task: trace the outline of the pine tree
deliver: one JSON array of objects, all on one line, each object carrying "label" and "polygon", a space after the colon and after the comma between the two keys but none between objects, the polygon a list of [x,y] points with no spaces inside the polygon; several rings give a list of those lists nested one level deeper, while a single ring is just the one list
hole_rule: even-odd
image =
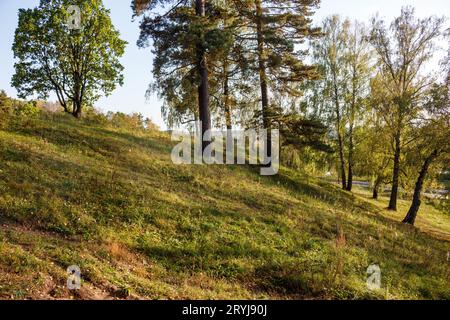
[{"label": "pine tree", "polygon": [[[210,86],[210,69],[215,56],[225,47],[227,47],[230,40],[229,34],[219,27],[221,21],[221,17],[215,6],[204,0],[197,0],[193,3],[186,1],[179,1],[165,0],[161,1],[141,0],[136,0],[131,4],[136,15],[144,15],[141,24],[141,34],[137,46],[146,47],[151,39],[153,43],[155,57],[153,69],[155,80],[152,89],[157,90],[160,96],[164,100],[166,110],[173,111],[181,115],[191,112],[202,124],[201,132],[204,139],[203,144],[203,151],[209,143],[210,137],[205,135],[211,128],[210,94],[213,90]],[[161,14],[161,10],[168,4],[169,9]],[[193,105],[196,101],[198,109],[194,109]]]},{"label": "pine tree", "polygon": [[[307,40],[321,35],[320,30],[313,27],[311,18],[313,11],[319,4],[319,0],[291,0],[287,1],[275,0],[246,0],[244,1],[232,1],[240,15],[245,18],[245,30],[241,36],[247,43],[247,49],[252,58],[252,62],[247,67],[255,69],[259,77],[259,81],[261,105],[261,123],[264,128],[269,129],[274,125],[270,122],[271,113],[270,90],[274,93],[283,93],[291,95],[301,95],[292,84],[302,82],[308,79],[316,79],[317,75],[315,67],[307,65],[303,62],[307,52],[298,47]],[[270,133],[266,142],[268,156],[271,152],[270,147]]]}]

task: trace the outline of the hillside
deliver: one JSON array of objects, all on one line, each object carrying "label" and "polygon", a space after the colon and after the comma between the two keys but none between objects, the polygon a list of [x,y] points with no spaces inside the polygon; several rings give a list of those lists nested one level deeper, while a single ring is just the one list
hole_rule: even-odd
[{"label": "hillside", "polygon": [[[257,169],[244,166],[177,166],[170,161],[171,141],[166,133],[122,129],[85,120],[78,121],[69,116],[45,114],[9,130],[0,130],[0,298],[42,298],[51,299],[72,298],[227,299],[314,299],[318,298],[357,299],[450,299],[450,217],[424,203],[418,215],[417,229],[399,223],[408,208],[409,201],[400,201],[399,213],[386,212],[387,198],[382,196],[379,201],[369,200],[369,193],[360,188],[353,194],[344,192],[332,184],[282,168],[277,177],[260,177]],[[66,268],[71,265],[80,266],[84,283],[80,292],[66,289]],[[370,292],[366,286],[366,267],[375,263],[381,266],[382,289]]]}]

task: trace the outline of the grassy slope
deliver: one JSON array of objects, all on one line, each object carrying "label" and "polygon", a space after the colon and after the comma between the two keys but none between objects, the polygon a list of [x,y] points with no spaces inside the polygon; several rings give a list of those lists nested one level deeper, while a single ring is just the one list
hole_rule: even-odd
[{"label": "grassy slope", "polygon": [[[175,166],[170,161],[171,143],[167,135],[160,133],[134,133],[74,120],[64,116],[44,116],[25,123],[18,130],[0,131],[0,298],[109,298],[131,293],[131,297],[142,298],[379,298],[450,298],[450,262],[447,257],[450,247],[450,218],[425,204],[419,213],[417,230],[398,223],[408,206],[401,201],[401,212],[393,214],[383,210],[387,203],[386,197],[378,201],[368,200],[369,195],[360,190],[354,195],[342,191],[332,185],[283,169],[278,177],[260,177],[257,170],[241,166]],[[71,293],[65,287],[65,268],[74,264],[81,266],[84,282],[81,291]],[[366,268],[373,263],[380,264],[382,271],[382,289],[374,292],[366,290]]]}]

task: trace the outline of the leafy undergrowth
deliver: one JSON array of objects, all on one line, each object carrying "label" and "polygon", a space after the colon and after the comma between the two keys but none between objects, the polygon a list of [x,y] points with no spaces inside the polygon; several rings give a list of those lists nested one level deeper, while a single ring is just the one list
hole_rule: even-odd
[{"label": "leafy undergrowth", "polygon": [[[399,213],[386,212],[387,198],[372,202],[362,189],[350,194],[333,185],[283,168],[277,177],[260,177],[258,169],[245,166],[178,166],[170,162],[170,152],[173,144],[166,133],[133,131],[73,119],[67,116],[44,114],[33,120],[28,120],[13,129],[0,131],[0,298],[85,299],[137,298],[150,299],[450,299],[450,222],[448,216],[425,204],[419,212],[417,229],[399,223],[409,203],[400,201]],[[81,269],[83,281],[81,291],[66,290],[66,268],[77,264]],[[377,263],[381,269],[381,290],[369,291],[366,285],[367,267]]]}]

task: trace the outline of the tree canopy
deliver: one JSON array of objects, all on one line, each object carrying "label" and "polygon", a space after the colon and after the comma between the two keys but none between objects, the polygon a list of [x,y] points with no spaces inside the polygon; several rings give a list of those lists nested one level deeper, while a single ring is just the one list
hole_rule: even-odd
[{"label": "tree canopy", "polygon": [[[126,42],[120,39],[119,33],[114,27],[109,16],[109,12],[104,6],[101,0],[79,0],[75,1],[63,0],[46,1],[41,0],[39,6],[33,9],[20,9],[18,25],[15,34],[13,50],[16,59],[14,75],[11,82],[18,91],[20,97],[24,98],[35,94],[42,98],[47,98],[50,93],[54,92],[65,111],[70,113],[80,118],[83,106],[91,104],[97,100],[101,94],[109,95],[116,87],[123,84],[123,67],[118,60],[124,53]],[[74,13],[69,10],[71,5],[76,5],[80,8],[81,18],[79,28],[70,28],[69,22]]]}]

